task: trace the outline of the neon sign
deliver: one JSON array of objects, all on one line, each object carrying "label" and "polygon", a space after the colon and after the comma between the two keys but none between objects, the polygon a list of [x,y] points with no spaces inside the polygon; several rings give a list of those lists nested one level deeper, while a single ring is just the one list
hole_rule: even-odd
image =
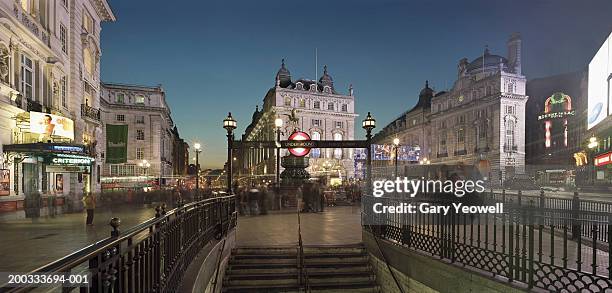
[{"label": "neon sign", "polygon": [[612,152],[611,152],[595,157],[594,160],[594,165],[599,167],[600,166],[609,165],[607,164],[612,164]]}]

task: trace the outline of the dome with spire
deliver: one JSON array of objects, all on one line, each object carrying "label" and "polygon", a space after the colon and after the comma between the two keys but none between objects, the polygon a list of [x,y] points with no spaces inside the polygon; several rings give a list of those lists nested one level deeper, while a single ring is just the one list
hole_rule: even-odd
[{"label": "dome with spire", "polygon": [[430,88],[428,82],[428,80],[426,80],[425,86],[421,91],[419,95],[419,98],[423,97],[431,99],[433,97],[434,93],[433,89]]},{"label": "dome with spire", "polygon": [[285,63],[285,59],[282,59],[282,62],[281,67],[278,71],[276,75],[276,80],[278,84],[282,87],[286,87],[290,85],[291,83],[291,75],[288,69],[286,68]]},{"label": "dome with spire", "polygon": [[257,118],[260,113],[258,106],[257,104],[256,107],[256,108],[252,116],[252,121],[256,121]]},{"label": "dome with spire", "polygon": [[410,110],[407,113],[414,111],[418,109],[426,109],[431,107],[431,99],[432,99],[434,95],[434,91],[429,86],[428,80],[427,82],[426,80],[425,86],[421,91],[420,90],[419,99],[416,105]]},{"label": "dome with spire", "polygon": [[491,54],[488,48],[485,48],[483,55],[475,59],[467,65],[467,72],[473,72],[493,67],[497,69],[500,67],[501,62],[504,66],[507,65],[507,59],[499,55]]},{"label": "dome with spire", "polygon": [[329,86],[332,90],[334,89],[332,77],[328,74],[327,65],[325,65],[323,74],[319,80],[319,84],[320,82],[322,86]]}]

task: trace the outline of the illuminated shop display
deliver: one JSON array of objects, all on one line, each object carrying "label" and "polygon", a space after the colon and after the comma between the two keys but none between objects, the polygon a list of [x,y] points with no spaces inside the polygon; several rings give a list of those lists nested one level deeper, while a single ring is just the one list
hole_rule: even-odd
[{"label": "illuminated shop display", "polygon": [[612,34],[610,34],[593,58],[589,64],[588,71],[588,123],[587,128],[590,129],[602,121],[611,114],[610,110],[612,105],[610,84],[612,80]]},{"label": "illuminated shop display", "polygon": [[597,156],[594,159],[594,165],[599,167],[600,166],[609,165],[607,164],[612,164],[612,152],[610,152],[605,154]]}]

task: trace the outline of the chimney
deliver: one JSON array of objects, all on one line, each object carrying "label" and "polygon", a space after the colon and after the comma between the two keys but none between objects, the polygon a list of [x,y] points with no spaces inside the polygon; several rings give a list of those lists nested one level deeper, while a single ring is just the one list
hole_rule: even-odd
[{"label": "chimney", "polygon": [[508,67],[510,72],[517,74],[522,74],[521,55],[521,45],[522,43],[520,34],[518,32],[514,32],[510,37],[507,44],[508,50]]}]

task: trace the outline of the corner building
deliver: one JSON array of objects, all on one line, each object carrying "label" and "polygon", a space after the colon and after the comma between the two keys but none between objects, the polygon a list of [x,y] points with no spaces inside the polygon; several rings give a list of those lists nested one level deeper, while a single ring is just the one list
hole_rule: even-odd
[{"label": "corner building", "polygon": [[100,140],[102,136],[99,107],[100,83],[100,59],[101,53],[100,38],[102,22],[116,20],[107,0],[60,0],[54,1],[32,0],[1,0],[0,5],[0,105],[0,130],[2,182],[0,186],[0,212],[22,212],[28,205],[28,196],[41,194],[44,204],[36,207],[43,215],[48,212],[45,206],[55,206],[61,209],[67,206],[79,206],[82,193],[100,191]]},{"label": "corner building", "polygon": [[508,52],[506,57],[493,54],[486,48],[482,55],[469,62],[467,58],[461,59],[458,64],[457,79],[451,89],[434,93],[427,85],[420,95],[419,102],[415,108],[396,119],[375,136],[375,141],[390,144],[394,137],[398,137],[402,143],[421,144],[421,156],[429,160],[431,164],[470,165],[478,167],[481,173],[494,186],[502,184],[507,180],[525,172],[525,108],[528,98],[525,93],[526,79],[522,74],[521,53],[521,39],[519,34],[515,33],[509,39],[507,43]]},{"label": "corner building", "polygon": [[[264,98],[262,109],[256,108],[251,121],[242,137],[242,141],[274,141],[276,137],[275,118],[282,118],[284,122],[282,131],[281,140],[285,140],[294,130],[294,126],[288,121],[288,117],[295,108],[299,119],[298,128],[302,131],[307,132],[313,140],[354,140],[355,114],[353,90],[351,85],[346,95],[336,91],[332,77],[325,66],[323,73],[319,80],[301,79],[293,80],[283,60],[281,66],[276,75],[275,86],[269,89]],[[353,157],[354,149],[310,149],[310,166],[308,170],[312,177],[324,176],[345,179],[354,177],[355,170]],[[238,155],[240,159],[236,170],[239,175],[244,176],[267,175],[272,179],[275,173],[275,149],[248,149],[243,153]],[[281,157],[288,154],[287,149],[281,149]]]}]

